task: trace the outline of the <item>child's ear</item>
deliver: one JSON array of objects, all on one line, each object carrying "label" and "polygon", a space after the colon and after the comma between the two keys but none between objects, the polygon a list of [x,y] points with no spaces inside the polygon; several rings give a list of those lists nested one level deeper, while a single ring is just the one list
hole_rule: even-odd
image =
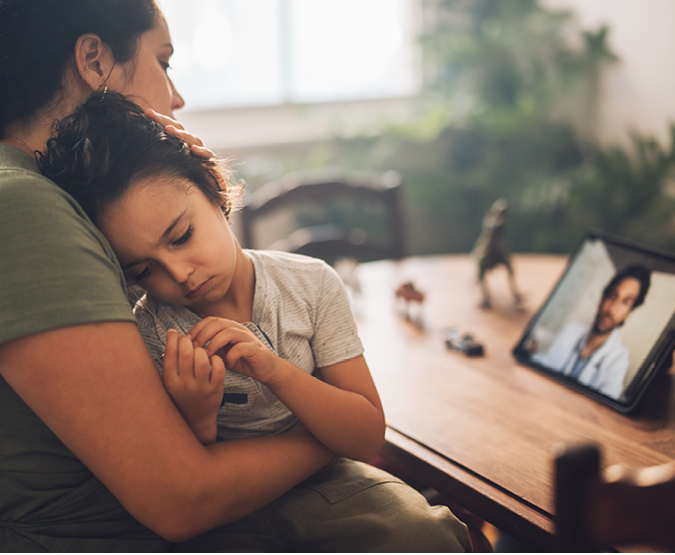
[{"label": "child's ear", "polygon": [[76,42],[74,54],[77,71],[79,75],[92,91],[99,90],[105,85],[106,81],[111,73],[115,63],[110,47],[97,35],[92,33],[87,33],[79,37]]},{"label": "child's ear", "polygon": [[231,208],[228,202],[224,202],[220,207],[228,223],[230,222]]}]

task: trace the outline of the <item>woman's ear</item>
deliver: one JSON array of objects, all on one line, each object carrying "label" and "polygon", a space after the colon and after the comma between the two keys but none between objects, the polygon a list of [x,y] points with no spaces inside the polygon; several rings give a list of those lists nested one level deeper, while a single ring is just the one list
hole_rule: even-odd
[{"label": "woman's ear", "polygon": [[97,34],[87,33],[78,38],[75,45],[75,63],[78,73],[81,78],[89,87],[93,91],[101,89],[110,75],[115,64],[111,49]]}]

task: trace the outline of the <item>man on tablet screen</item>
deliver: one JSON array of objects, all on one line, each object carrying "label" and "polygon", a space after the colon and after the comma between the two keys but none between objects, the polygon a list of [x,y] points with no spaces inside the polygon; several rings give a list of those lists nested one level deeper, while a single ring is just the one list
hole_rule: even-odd
[{"label": "man on tablet screen", "polygon": [[632,311],[643,303],[650,286],[651,275],[649,270],[639,265],[632,265],[617,273],[603,290],[593,324],[574,322],[566,324],[555,338],[548,352],[544,354],[534,353],[531,360],[563,374],[614,399],[618,399],[623,391],[623,380],[629,364],[629,353],[622,340],[618,328],[622,326]]}]

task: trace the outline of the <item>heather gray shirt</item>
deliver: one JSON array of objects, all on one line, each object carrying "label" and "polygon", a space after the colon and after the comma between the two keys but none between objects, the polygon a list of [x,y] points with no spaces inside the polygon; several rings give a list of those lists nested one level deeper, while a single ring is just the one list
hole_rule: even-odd
[{"label": "heather gray shirt", "polygon": [[[321,260],[283,252],[244,250],[245,254],[253,260],[256,281],[251,322],[242,323],[279,356],[311,374],[318,368],[326,367],[361,355],[363,351],[351,310],[347,294],[339,277],[331,267]],[[218,414],[218,441],[280,434],[296,426],[299,421],[267,387],[251,378],[227,370],[225,380],[223,404]],[[148,295],[135,309],[140,331],[160,373],[163,367],[161,356],[165,349],[166,335],[165,329],[173,328],[182,333],[188,332],[201,319],[186,307],[165,303]],[[155,314],[160,325],[151,314]]]}]

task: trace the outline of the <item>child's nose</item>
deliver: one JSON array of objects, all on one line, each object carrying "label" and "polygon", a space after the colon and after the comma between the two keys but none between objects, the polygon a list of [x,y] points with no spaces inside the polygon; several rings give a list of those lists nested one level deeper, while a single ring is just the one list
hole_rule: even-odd
[{"label": "child's nose", "polygon": [[171,278],[177,283],[180,284],[185,283],[188,279],[191,273],[191,269],[189,265],[184,263],[174,262],[166,265],[166,269]]}]

